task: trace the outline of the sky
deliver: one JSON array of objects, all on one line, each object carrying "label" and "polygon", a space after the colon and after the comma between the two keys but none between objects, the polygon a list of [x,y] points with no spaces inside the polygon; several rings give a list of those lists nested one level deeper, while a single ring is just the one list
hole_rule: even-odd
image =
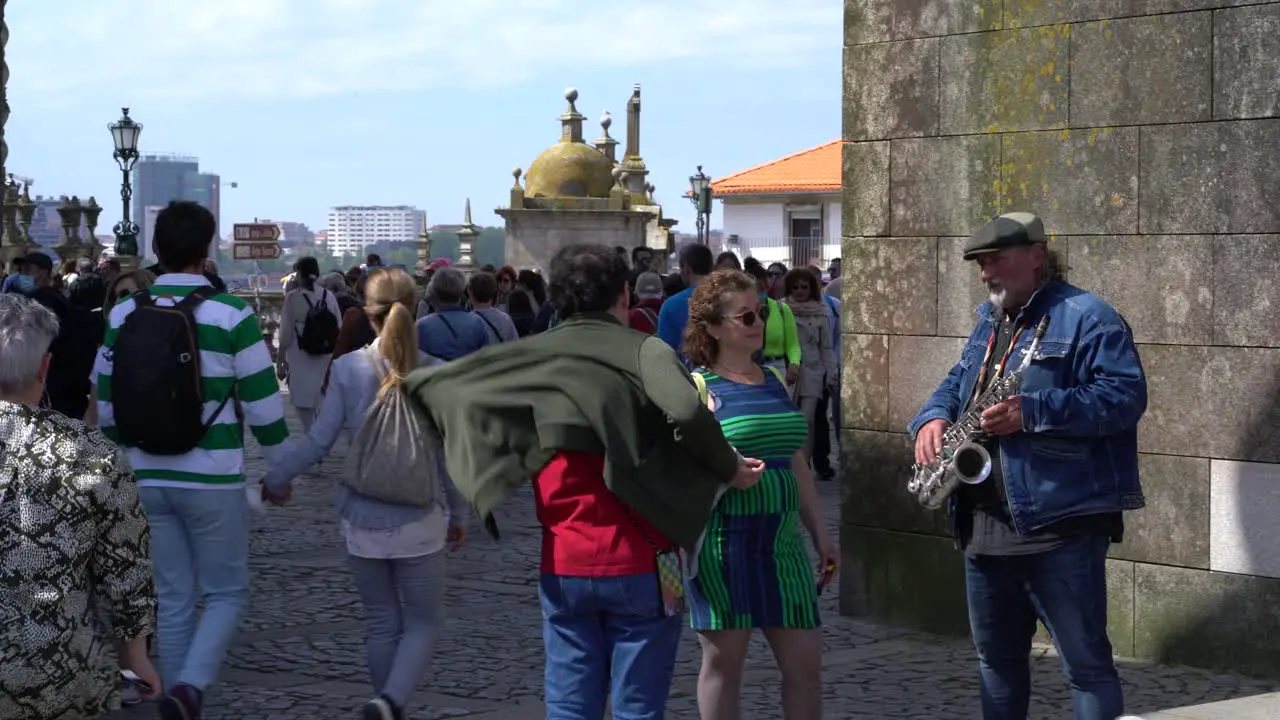
[{"label": "sky", "polygon": [[[599,118],[606,109],[615,117],[611,135],[625,143],[625,107],[634,83],[642,86],[641,151],[665,214],[680,221],[677,231],[694,232],[694,207],[682,196],[698,164],[712,177],[727,175],[840,137],[842,0],[276,0],[21,0],[6,5],[9,118],[7,171],[33,178],[32,194],[94,196],[105,207],[97,232],[105,234],[120,217],[119,176],[107,127],[125,105],[142,126],[140,151],[190,154],[223,180],[221,227],[259,217],[305,222],[314,230],[324,229],[329,206],[409,204],[426,210],[430,224],[460,223],[467,197],[478,225],[502,224],[492,209],[507,205],[514,167],[524,168],[558,137],[566,87],[577,88],[588,141],[600,136]],[[719,227],[718,202],[711,225]]]}]

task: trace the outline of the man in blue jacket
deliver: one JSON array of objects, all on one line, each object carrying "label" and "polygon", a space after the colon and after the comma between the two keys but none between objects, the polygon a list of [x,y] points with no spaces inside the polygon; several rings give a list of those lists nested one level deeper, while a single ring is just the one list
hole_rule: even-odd
[{"label": "man in blue jacket", "polygon": [[964,258],[976,261],[991,298],[978,308],[978,321],[958,361],[909,426],[917,464],[932,463],[943,446],[944,431],[994,379],[1019,367],[1042,318],[1049,317],[1039,350],[1026,367],[1019,394],[982,412],[980,442],[991,455],[991,471],[982,483],[961,485],[948,499],[949,524],[965,556],[969,617],[979,659],[981,703],[985,720],[1025,720],[1030,696],[1029,650],[1038,617],[1051,632],[1073,690],[1074,716],[1080,720],[1113,720],[1124,713],[1122,693],[1108,638],[1105,560],[1109,546],[1123,537],[1122,512],[1145,505],[1138,476],[1136,427],[1147,406],[1146,378],[1129,327],[1119,313],[1099,298],[1066,282],[1060,259],[1048,249],[1042,221],[1030,213],[1013,213],[990,220],[965,243]]}]

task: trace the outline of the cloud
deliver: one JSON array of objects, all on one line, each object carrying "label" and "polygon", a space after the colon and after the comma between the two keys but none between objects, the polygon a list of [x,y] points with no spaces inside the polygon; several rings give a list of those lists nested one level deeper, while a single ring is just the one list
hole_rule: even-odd
[{"label": "cloud", "polygon": [[361,92],[508,86],[545,73],[584,67],[654,66],[692,61],[750,71],[769,66],[803,65],[841,42],[841,0],[646,0],[636,3],[583,0],[217,0],[213,2],[178,2],[174,0],[62,0],[9,5],[11,85],[28,93],[48,95],[128,87],[132,95],[174,100],[209,95],[230,98],[317,98]]}]

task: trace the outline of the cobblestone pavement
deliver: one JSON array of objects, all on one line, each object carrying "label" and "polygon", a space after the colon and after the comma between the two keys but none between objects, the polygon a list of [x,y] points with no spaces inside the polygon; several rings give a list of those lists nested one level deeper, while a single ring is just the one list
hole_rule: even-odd
[{"label": "cobblestone pavement", "polygon": [[[362,612],[344,560],[331,499],[342,456],[337,452],[314,474],[298,479],[293,505],[258,517],[252,535],[252,601],[218,686],[210,694],[206,718],[269,720],[354,718],[370,694],[363,663]],[[531,720],[544,717],[540,697],[543,665],[536,577],[539,532],[527,490],[500,511],[501,543],[475,533],[466,548],[450,557],[447,627],[439,643],[434,670],[413,700],[410,717],[419,720],[454,717],[469,720]],[[825,650],[824,691],[827,718],[879,720],[898,718],[932,720],[976,717],[973,650],[967,641],[924,636],[837,615],[834,592],[823,598]],[[1273,691],[1277,684],[1187,669],[1125,663],[1121,669],[1130,711],[1138,713]],[[750,720],[778,718],[779,681],[769,650],[757,637],[744,686],[744,716]],[[1069,692],[1050,650],[1039,650],[1034,661],[1034,720],[1069,717]],[[695,688],[699,653],[693,633],[685,631],[667,716],[680,719],[697,718]],[[823,482],[821,492],[833,533],[838,519],[837,487]],[[143,705],[116,713],[113,720],[155,717],[153,708]]]}]

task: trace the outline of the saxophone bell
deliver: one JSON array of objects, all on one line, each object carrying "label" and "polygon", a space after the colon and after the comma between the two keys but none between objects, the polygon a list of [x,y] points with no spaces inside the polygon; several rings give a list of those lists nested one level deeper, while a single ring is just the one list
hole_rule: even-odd
[{"label": "saxophone bell", "polygon": [[990,475],[992,468],[992,458],[984,446],[971,442],[958,447],[953,456],[950,470],[962,484],[976,485],[985,481]]}]

